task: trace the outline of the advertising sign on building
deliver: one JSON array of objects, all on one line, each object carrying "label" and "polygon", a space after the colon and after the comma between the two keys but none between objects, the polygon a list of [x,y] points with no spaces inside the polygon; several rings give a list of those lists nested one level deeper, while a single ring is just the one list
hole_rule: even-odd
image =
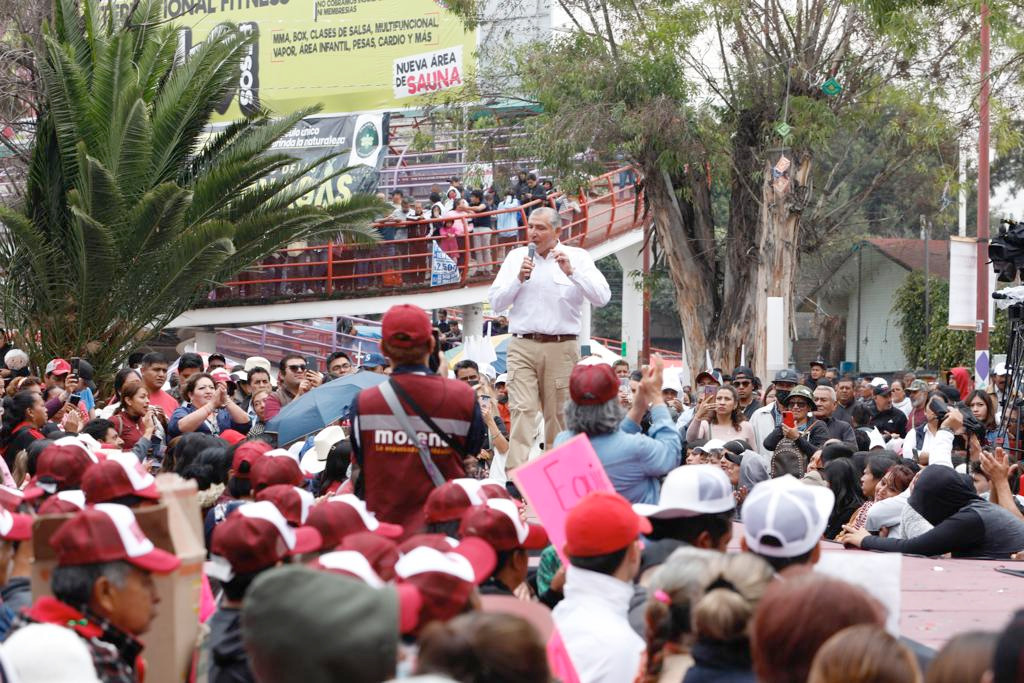
[{"label": "advertising sign on building", "polygon": [[181,47],[186,54],[200,44],[219,23],[232,22],[255,39],[240,71],[238,88],[217,112],[224,121],[263,107],[279,114],[321,103],[324,113],[394,110],[421,106],[428,95],[461,87],[475,66],[476,31],[466,31],[461,21],[436,0],[163,0],[164,15],[182,28]]}]

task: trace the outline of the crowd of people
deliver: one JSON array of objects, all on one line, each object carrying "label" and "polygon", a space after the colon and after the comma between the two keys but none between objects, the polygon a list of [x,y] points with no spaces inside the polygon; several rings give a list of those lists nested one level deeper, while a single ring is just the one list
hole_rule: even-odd
[{"label": "crowd of people", "polygon": [[[163,473],[194,482],[206,555],[195,619],[203,624],[189,676],[217,683],[393,680],[542,683],[576,677],[584,683],[737,681],[837,683],[1024,680],[1024,611],[986,633],[962,634],[937,653],[886,631],[889,606],[861,588],[814,570],[830,538],[852,548],[935,556],[1009,559],[1024,550],[1024,524],[1015,434],[997,425],[997,402],[956,368],[945,383],[922,377],[845,377],[816,360],[805,373],[784,368],[765,383],[749,367],[704,371],[685,387],[657,354],[643,367],[579,357],[580,309],[608,302],[608,286],[585,251],[560,244],[558,212],[545,207],[530,214],[526,232],[532,246],[511,249],[493,283],[491,298],[510,334],[505,374],[467,359],[449,367],[442,352],[442,332],[423,310],[409,304],[392,307],[382,318],[380,353],[357,359],[341,351],[327,358],[323,373],[304,356],[286,353],[276,365],[256,356],[233,365],[223,356],[132,354],[104,392],[86,358],[54,358],[36,376],[24,351],[5,349],[3,420],[0,434],[0,676],[15,681],[141,681],[146,668],[143,640],[159,609],[153,576],[180,571],[180,558],[155,546],[135,518],[163,499]],[[516,484],[515,470],[580,434],[587,436],[612,486],[578,498],[557,530],[539,521]],[[388,375],[365,385],[336,420],[288,443],[277,440],[281,410],[327,383],[364,379],[366,371]],[[29,584],[39,516],[63,515],[46,540],[56,563],[42,591]]]},{"label": "crowd of people", "polygon": [[244,270],[239,276],[239,285],[220,287],[211,294],[212,298],[267,298],[288,295],[316,294],[325,292],[329,273],[333,290],[350,290],[431,282],[433,242],[458,265],[467,267],[471,276],[486,276],[496,270],[512,244],[522,240],[528,214],[540,206],[552,206],[561,211],[579,212],[579,203],[563,196],[550,179],[540,177],[537,172],[522,170],[501,189],[494,186],[467,189],[459,177],[449,178],[447,189],[435,183],[424,197],[417,197],[398,188],[389,195],[380,193],[377,198],[392,205],[392,211],[374,224],[381,241],[372,245],[336,241],[330,248],[298,242],[288,245],[288,249],[269,255],[257,269]]}]

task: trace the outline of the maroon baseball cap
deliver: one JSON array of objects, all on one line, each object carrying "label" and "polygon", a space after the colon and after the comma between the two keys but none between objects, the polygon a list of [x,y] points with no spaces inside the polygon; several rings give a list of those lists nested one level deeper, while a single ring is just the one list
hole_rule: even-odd
[{"label": "maroon baseball cap", "polygon": [[111,453],[106,460],[88,469],[82,477],[82,489],[88,504],[104,503],[126,496],[132,495],[151,500],[158,500],[160,496],[155,479],[150,473],[144,470],[134,455],[123,456],[119,453]]},{"label": "maroon baseball cap", "polygon": [[430,547],[441,552],[449,552],[458,545],[458,540],[441,533],[423,533],[413,535],[401,542],[399,546],[399,551],[403,556],[416,548],[422,546]]},{"label": "maroon baseball cap", "polygon": [[381,537],[394,539],[402,536],[404,531],[401,526],[378,521],[373,513],[368,510],[364,501],[352,494],[341,494],[332,497],[314,507],[309,514],[308,525],[317,529],[322,536],[324,549],[337,547],[348,535],[360,532],[370,532]]},{"label": "maroon baseball cap", "polygon": [[262,489],[277,484],[286,484],[292,486],[302,486],[304,478],[298,463],[292,455],[283,449],[274,449],[266,452],[253,462],[250,477],[253,492],[257,492]]},{"label": "maroon baseball cap", "polygon": [[53,515],[74,514],[84,509],[86,504],[85,495],[82,490],[74,489],[71,490],[61,491],[47,498],[39,506],[37,510],[37,515]]},{"label": "maroon baseball cap", "polygon": [[362,531],[347,535],[337,547],[340,550],[353,550],[362,554],[369,562],[374,571],[385,581],[392,581],[395,577],[395,565],[399,559],[400,555],[397,544],[392,540],[374,533]]},{"label": "maroon baseball cap", "polygon": [[446,621],[464,611],[474,587],[486,580],[493,573],[497,560],[496,553],[489,543],[479,538],[470,537],[463,540],[447,551],[441,551],[426,545],[416,546],[401,556],[395,568],[399,582],[414,585],[423,597],[423,604],[420,614],[421,625],[433,620]]},{"label": "maroon baseball cap", "polygon": [[410,348],[427,345],[432,337],[432,326],[429,318],[425,311],[417,306],[406,304],[393,306],[383,315],[381,337],[383,342],[393,347],[400,348]]},{"label": "maroon baseball cap", "polygon": [[464,513],[471,507],[483,504],[485,498],[480,494],[481,486],[480,480],[465,478],[459,478],[447,481],[441,485],[432,489],[426,500],[424,507],[425,519],[427,523],[437,523],[461,519]]},{"label": "maroon baseball cap", "polygon": [[72,566],[124,561],[144,570],[157,573],[171,573],[180,566],[180,560],[171,553],[156,548],[140,529],[131,508],[121,505],[104,503],[86,508],[64,523],[51,538],[50,543],[56,551],[58,566]]},{"label": "maroon baseball cap", "polygon": [[314,503],[314,497],[310,492],[302,488],[285,484],[276,484],[259,491],[255,496],[256,501],[268,500],[276,506],[289,524],[295,527],[305,524]]},{"label": "maroon baseball cap", "polygon": [[650,522],[636,513],[629,502],[618,493],[594,491],[581,498],[566,518],[565,530],[566,536],[565,553],[570,556],[591,557],[609,554],[626,548],[642,534],[650,533],[652,529]]},{"label": "maroon baseball cap", "polygon": [[272,449],[268,443],[261,441],[249,441],[238,446],[235,450],[233,455],[231,469],[234,473],[233,476],[238,479],[249,479],[252,467],[256,460]]},{"label": "maroon baseball cap", "polygon": [[292,528],[276,506],[270,500],[243,504],[213,530],[210,547],[211,560],[207,565],[207,573],[223,581],[229,581],[237,574],[253,573],[273,566],[287,556],[315,551],[320,547],[322,540],[317,530],[307,526]]},{"label": "maroon baseball cap", "polygon": [[515,501],[504,486],[493,481],[491,482],[481,482],[480,495],[485,501],[496,498],[512,500],[518,503],[520,501]]},{"label": "maroon baseball cap", "polygon": [[540,525],[524,523],[520,518],[518,509],[513,501],[496,498],[487,501],[485,505],[474,507],[467,510],[462,519],[459,530],[460,538],[477,537],[484,539],[497,551],[508,551],[521,548],[531,550],[542,549],[548,545],[548,536],[544,528]]},{"label": "maroon baseball cap", "polygon": [[578,405],[598,405],[606,403],[617,396],[619,388],[619,380],[610,366],[603,363],[589,365],[576,365],[571,372],[569,383],[570,395],[573,401]]},{"label": "maroon baseball cap", "polygon": [[231,429],[220,432],[219,437],[230,445],[234,445],[246,439],[246,436],[238,431]]},{"label": "maroon baseball cap", "polygon": [[23,494],[29,499],[37,498],[45,493],[54,494],[59,490],[76,489],[81,488],[82,479],[86,471],[98,462],[98,458],[89,455],[87,449],[75,445],[55,443],[45,448],[39,456],[36,467],[36,474]]}]

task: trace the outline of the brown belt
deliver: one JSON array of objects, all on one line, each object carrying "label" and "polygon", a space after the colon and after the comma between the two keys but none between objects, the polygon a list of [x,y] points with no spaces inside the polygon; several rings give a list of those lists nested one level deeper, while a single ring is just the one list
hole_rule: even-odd
[{"label": "brown belt", "polygon": [[569,341],[574,341],[577,339],[577,335],[555,335],[536,333],[528,333],[526,334],[515,334],[514,337],[545,343],[553,343]]}]

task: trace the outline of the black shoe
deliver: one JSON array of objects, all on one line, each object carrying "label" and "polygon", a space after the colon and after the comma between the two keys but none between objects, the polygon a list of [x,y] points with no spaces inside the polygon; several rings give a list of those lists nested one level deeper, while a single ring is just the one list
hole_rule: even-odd
[{"label": "black shoe", "polygon": [[506,482],[505,486],[506,490],[515,500],[522,501],[524,500],[522,495],[514,482],[510,480]]}]

